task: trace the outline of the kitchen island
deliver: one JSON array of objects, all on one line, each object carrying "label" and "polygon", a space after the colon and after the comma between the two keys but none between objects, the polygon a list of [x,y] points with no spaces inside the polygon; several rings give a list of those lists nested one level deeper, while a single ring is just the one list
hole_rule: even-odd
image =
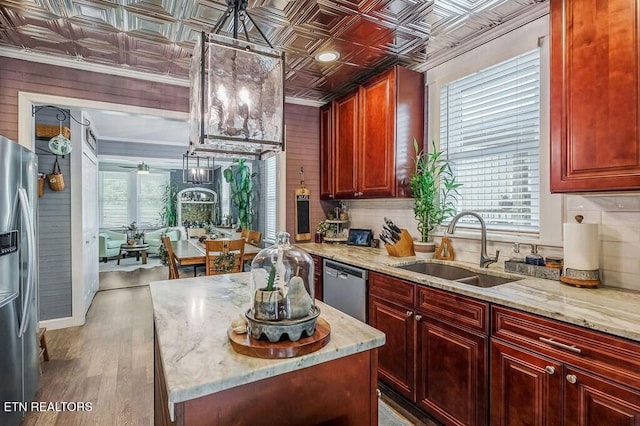
[{"label": "kitchen island", "polygon": [[199,425],[204,424],[377,424],[377,349],[386,341],[383,333],[318,301],[322,316],[331,326],[330,341],[324,348],[310,354],[288,359],[268,359],[254,358],[236,353],[228,341],[227,330],[231,322],[250,307],[250,273],[233,274],[154,282],[150,284],[155,326],[154,375],[155,424]]}]

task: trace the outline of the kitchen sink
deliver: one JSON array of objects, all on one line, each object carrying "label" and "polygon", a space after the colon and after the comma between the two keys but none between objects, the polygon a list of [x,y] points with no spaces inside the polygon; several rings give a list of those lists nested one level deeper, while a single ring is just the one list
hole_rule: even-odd
[{"label": "kitchen sink", "polygon": [[480,273],[462,268],[454,266],[437,263],[420,262],[405,265],[395,266],[397,268],[402,269],[453,281],[480,287],[491,287],[519,280],[519,278],[507,278],[484,273]]}]

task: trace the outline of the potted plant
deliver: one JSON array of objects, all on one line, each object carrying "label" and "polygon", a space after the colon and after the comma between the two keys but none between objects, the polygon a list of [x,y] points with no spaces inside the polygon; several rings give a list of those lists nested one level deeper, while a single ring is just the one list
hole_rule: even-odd
[{"label": "potted plant", "polygon": [[177,225],[177,194],[175,185],[171,183],[165,185],[164,193],[162,199],[163,205],[160,214],[161,222],[164,227],[172,227]]},{"label": "potted plant", "polygon": [[324,236],[329,229],[331,225],[326,222],[327,221],[321,220],[318,224],[316,229],[315,242],[320,243],[322,243]]},{"label": "potted plant", "polygon": [[253,184],[252,180],[256,173],[251,173],[245,159],[235,159],[233,165],[223,171],[223,175],[226,182],[230,184],[231,196],[231,200],[238,210],[238,217],[240,229],[251,229],[251,225],[253,221],[254,210],[252,206],[253,194],[252,188]]},{"label": "potted plant", "polygon": [[456,181],[449,162],[443,156],[443,152],[437,149],[433,140],[432,149],[430,153],[421,150],[415,137],[413,142],[416,155],[415,171],[410,179],[410,187],[414,200],[413,208],[415,217],[418,222],[419,240],[413,243],[416,253],[431,253],[431,257],[435,249],[432,231],[446,219],[454,215],[456,210],[454,203],[457,199],[458,193],[457,189],[462,185]]}]

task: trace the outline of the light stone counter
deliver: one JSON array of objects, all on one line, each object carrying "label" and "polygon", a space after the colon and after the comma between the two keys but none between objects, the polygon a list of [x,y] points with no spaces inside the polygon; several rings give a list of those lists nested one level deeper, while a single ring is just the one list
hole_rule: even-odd
[{"label": "light stone counter", "polygon": [[190,400],[238,386],[369,350],[384,345],[385,334],[321,302],[317,302],[321,315],[331,326],[330,342],[323,348],[310,354],[294,358],[274,360],[249,357],[236,353],[228,342],[227,330],[232,320],[244,313],[250,307],[250,273],[233,274],[154,282],[150,284],[157,342],[160,350],[166,382],[170,413],[173,421],[173,404]]},{"label": "light stone counter", "polygon": [[[416,257],[390,257],[384,249],[378,249],[326,244],[306,243],[297,246],[313,254],[428,286],[450,291],[482,300],[555,319],[637,341],[640,341],[640,293],[603,286],[595,289],[571,287],[556,281],[529,277],[505,272],[496,265],[490,265],[489,270],[491,274],[509,277],[515,277],[518,281],[489,288],[482,288],[438,278],[396,268],[392,266],[416,262]],[[432,262],[451,264],[480,272],[488,272],[475,265],[460,262],[434,261]]]}]

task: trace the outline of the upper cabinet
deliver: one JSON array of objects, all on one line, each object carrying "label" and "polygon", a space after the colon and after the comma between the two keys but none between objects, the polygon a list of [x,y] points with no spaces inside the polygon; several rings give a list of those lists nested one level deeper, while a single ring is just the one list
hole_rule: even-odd
[{"label": "upper cabinet", "polygon": [[640,39],[639,0],[551,0],[552,47],[551,55],[551,192],[566,192],[640,189],[640,129],[639,124],[640,56],[638,52]]},{"label": "upper cabinet", "polygon": [[341,97],[321,109],[321,199],[332,199],[402,197],[410,197],[409,179],[414,167],[415,155],[412,139],[416,138],[421,147],[424,133],[424,81],[423,74],[397,66],[364,84],[355,91]]}]

